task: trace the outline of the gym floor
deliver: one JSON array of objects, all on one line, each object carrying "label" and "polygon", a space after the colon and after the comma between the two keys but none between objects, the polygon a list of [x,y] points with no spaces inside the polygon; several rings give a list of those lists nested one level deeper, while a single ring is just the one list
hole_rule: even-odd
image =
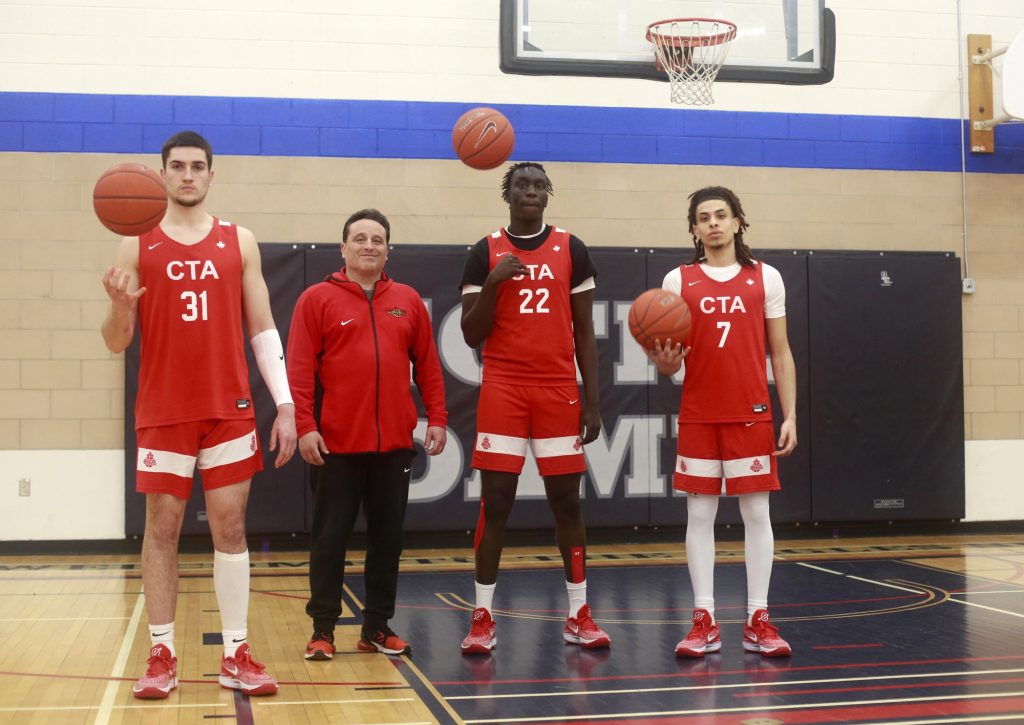
[{"label": "gym floor", "polygon": [[967,723],[1024,720],[1024,533],[973,534],[777,540],[769,611],[793,650],[792,658],[768,659],[741,649],[746,587],[741,541],[719,542],[715,603],[722,628],[723,650],[696,660],[675,658],[674,645],[689,629],[691,598],[682,541],[590,544],[587,596],[597,620],[613,639],[611,650],[587,651],[561,641],[567,594],[554,545],[507,547],[494,601],[499,644],[491,655],[462,656],[459,649],[473,606],[472,551],[462,548],[407,549],[393,628],[414,646],[411,658],[357,653],[363,552],[354,551],[334,660],[308,663],[301,655],[311,626],[303,611],[308,589],[305,551],[254,552],[249,642],[282,685],[276,697],[248,699],[216,685],[221,647],[209,554],[183,554],[176,629],[181,685],[166,701],[142,702],[131,697],[131,682],[144,671],[148,642],[138,554],[0,555],[0,723],[196,723],[219,719],[243,723],[660,722],[711,723]]}]

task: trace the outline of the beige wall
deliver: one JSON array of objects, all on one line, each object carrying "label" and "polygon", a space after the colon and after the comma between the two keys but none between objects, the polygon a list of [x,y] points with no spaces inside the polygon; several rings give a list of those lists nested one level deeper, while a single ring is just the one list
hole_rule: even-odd
[{"label": "beige wall", "polygon": [[[91,154],[5,154],[0,160],[0,450],[123,448],[123,356],[108,353],[97,331],[107,308],[100,277],[116,251],[117,238],[99,225],[91,210],[91,187],[98,175],[111,164],[132,159],[155,165],[155,158]],[[960,175],[947,173],[548,163],[556,191],[547,217],[595,246],[666,246],[691,244],[683,231],[687,191],[709,183],[728,185],[740,194],[752,227],[747,240],[756,248],[949,251],[963,257]],[[452,161],[225,157],[216,159],[211,211],[251,228],[261,241],[335,243],[345,214],[358,208],[375,205],[391,217],[395,243],[469,244],[507,218],[498,190],[502,171],[476,172]],[[1019,234],[1024,222],[1024,180],[1019,175],[971,175],[968,180],[969,239],[967,259],[978,293],[964,298],[965,420],[967,439],[1021,439],[1024,405],[1024,249]]]}]

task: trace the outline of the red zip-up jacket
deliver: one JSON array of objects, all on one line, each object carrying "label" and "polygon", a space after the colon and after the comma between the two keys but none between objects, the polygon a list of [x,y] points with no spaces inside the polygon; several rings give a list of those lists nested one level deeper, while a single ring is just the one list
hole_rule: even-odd
[{"label": "red zip-up jacket", "polygon": [[[442,371],[429,316],[421,297],[412,287],[394,282],[385,275],[377,282],[371,302],[358,284],[350,280],[343,269],[304,291],[295,307],[290,328],[287,355],[288,377],[295,405],[297,433],[300,437],[318,428],[330,454],[349,454],[413,448],[412,435],[418,416],[411,389],[410,364],[427,412],[428,426],[446,426],[447,418]],[[314,397],[317,378],[324,392],[319,424],[314,415]]]}]

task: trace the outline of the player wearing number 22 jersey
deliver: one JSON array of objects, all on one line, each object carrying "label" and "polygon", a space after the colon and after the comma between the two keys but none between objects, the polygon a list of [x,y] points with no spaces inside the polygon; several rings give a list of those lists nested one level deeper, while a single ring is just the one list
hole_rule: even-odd
[{"label": "player wearing number 22 jersey", "polygon": [[[482,238],[469,252],[462,279],[462,329],[467,345],[482,348],[483,367],[472,464],[481,472],[481,510],[476,533],[476,604],[469,634],[461,645],[465,654],[488,653],[498,643],[491,610],[506,521],[513,504],[527,451],[532,451],[553,513],[570,602],[562,640],[588,648],[608,647],[611,639],[594,622],[586,601],[585,528],[580,509],[580,475],[587,469],[582,447],[598,437],[601,425],[598,397],[596,343],[593,330],[593,292],[596,269],[584,244],[565,230],[544,223],[543,215],[553,188],[542,165],[524,161],[510,166],[502,182],[503,200],[509,205],[509,225]],[[582,392],[576,381],[577,362],[583,382]]]}]

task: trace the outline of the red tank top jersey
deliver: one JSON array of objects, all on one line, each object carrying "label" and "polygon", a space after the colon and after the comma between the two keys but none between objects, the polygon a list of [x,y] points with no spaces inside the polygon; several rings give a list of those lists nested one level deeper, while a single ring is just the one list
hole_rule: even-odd
[{"label": "red tank top jersey", "polygon": [[681,292],[690,309],[693,321],[689,339],[691,350],[685,359],[685,370],[679,420],[690,423],[771,421],[766,365],[765,292],[761,265],[756,262],[754,266],[741,265],[739,273],[729,281],[719,282],[706,275],[699,265],[681,265]]},{"label": "red tank top jersey", "polygon": [[528,273],[507,281],[499,287],[492,329],[483,346],[483,381],[539,386],[576,385],[576,374],[570,293],[572,270],[568,231],[552,228],[546,241],[537,250],[527,251],[513,246],[502,228],[488,237],[489,255],[489,269],[493,270],[504,255],[514,253],[528,269]]},{"label": "red tank top jersey", "polygon": [[139,284],[147,289],[139,300],[138,316],[141,341],[141,364],[136,411],[136,429],[204,419],[238,419],[254,417],[249,386],[242,330],[242,260],[236,225],[215,218],[209,235],[194,245],[177,243],[157,227],[139,237]]}]

